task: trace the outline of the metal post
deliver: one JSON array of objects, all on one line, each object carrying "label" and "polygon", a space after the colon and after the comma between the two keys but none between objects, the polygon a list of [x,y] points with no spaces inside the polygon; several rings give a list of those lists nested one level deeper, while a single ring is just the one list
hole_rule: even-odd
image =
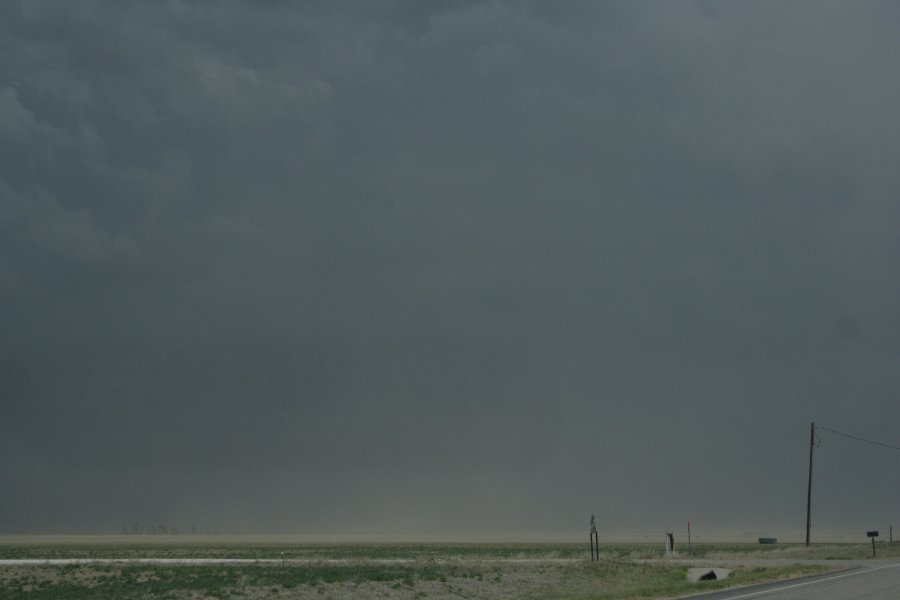
[{"label": "metal post", "polygon": [[810,444],[809,463],[807,499],[806,535],[806,546],[809,547],[810,543],[811,509],[811,492],[812,480],[813,458],[813,451],[815,444],[815,425],[813,421],[811,425]]},{"label": "metal post", "polygon": [[872,541],[872,545],[873,557],[875,557],[876,553],[875,538],[878,537],[879,533],[877,530],[870,530],[872,531],[867,531],[867,537],[870,537]]},{"label": "metal post", "polygon": [[692,554],[691,537],[691,523],[692,522],[688,521],[688,539],[689,555]]}]

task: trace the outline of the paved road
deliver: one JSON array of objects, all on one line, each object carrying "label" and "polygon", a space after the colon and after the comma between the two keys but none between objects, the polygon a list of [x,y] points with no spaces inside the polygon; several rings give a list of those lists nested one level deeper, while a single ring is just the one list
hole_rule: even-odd
[{"label": "paved road", "polygon": [[843,572],[772,584],[766,584],[689,597],[699,600],[873,600],[887,600],[900,597],[900,563],[893,563],[862,567]]}]

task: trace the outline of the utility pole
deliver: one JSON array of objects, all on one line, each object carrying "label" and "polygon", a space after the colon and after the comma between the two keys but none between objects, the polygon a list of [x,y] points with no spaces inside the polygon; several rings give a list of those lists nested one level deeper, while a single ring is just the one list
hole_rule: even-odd
[{"label": "utility pole", "polygon": [[811,422],[810,446],[807,500],[806,534],[806,545],[808,548],[810,544],[811,508],[811,492],[812,480],[813,458],[813,451],[815,444],[815,423]]}]

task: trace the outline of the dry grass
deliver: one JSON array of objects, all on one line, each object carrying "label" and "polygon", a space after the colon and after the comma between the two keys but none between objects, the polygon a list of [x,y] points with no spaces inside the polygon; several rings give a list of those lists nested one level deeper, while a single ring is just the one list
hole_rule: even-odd
[{"label": "dry grass", "polygon": [[[822,572],[829,566],[780,564],[761,567],[737,567],[727,580],[692,584],[686,580],[687,566],[670,561],[642,562],[660,555],[658,545],[609,545],[602,547],[603,561],[590,563],[586,544],[346,544],[212,543],[64,544],[55,539],[54,543],[0,544],[0,558],[105,558],[170,557],[286,558],[284,562],[231,565],[151,565],[128,563],[105,564],[0,566],[0,598],[296,598],[548,598],[559,599],[668,598],[704,590]],[[694,548],[709,561],[749,557],[800,559],[825,557],[838,553],[855,559],[867,546],[856,548],[847,545],[806,548],[741,545],[706,546]]]}]

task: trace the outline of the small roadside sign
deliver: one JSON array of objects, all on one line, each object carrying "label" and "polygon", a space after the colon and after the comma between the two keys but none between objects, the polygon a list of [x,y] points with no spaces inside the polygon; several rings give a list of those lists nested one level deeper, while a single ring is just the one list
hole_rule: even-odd
[{"label": "small roadside sign", "polygon": [[877,556],[876,555],[875,538],[879,536],[879,532],[874,530],[869,530],[871,531],[867,531],[867,537],[871,538],[872,546],[873,557]]}]

